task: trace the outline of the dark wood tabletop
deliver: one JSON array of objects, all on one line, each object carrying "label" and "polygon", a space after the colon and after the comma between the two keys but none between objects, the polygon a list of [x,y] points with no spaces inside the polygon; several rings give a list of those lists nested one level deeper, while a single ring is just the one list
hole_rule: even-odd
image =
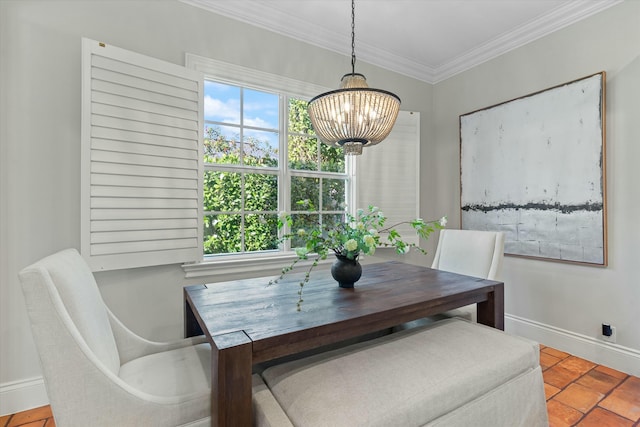
[{"label": "dark wood tabletop", "polygon": [[314,271],[308,284],[304,286],[302,309],[297,311],[298,291],[301,274],[289,274],[277,284],[269,285],[270,277],[188,286],[184,288],[185,308],[185,336],[192,336],[204,333],[212,346],[212,425],[251,425],[251,368],[255,364],[392,327],[399,324],[477,302],[478,322],[504,330],[504,288],[502,283],[393,261],[364,265],[362,277],[352,289],[339,288],[328,271]]}]

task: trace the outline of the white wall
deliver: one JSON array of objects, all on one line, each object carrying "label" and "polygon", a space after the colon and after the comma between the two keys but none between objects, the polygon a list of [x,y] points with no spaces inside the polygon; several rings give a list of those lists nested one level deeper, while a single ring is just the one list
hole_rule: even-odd
[{"label": "white wall", "polygon": [[[640,126],[640,1],[627,1],[599,14],[435,85],[434,92],[435,136],[433,142],[435,156],[422,166],[432,171],[434,181],[438,183],[437,205],[455,213],[451,223],[459,224],[459,129],[458,119],[460,115],[602,71],[607,72],[606,121],[609,267],[603,268],[510,257],[505,257],[504,278],[506,286],[506,327],[508,331],[525,335],[588,359],[640,375],[640,281],[638,277],[640,234],[640,191],[638,185],[640,181]],[[600,336],[602,322],[609,322],[617,328],[617,346],[604,343]]]},{"label": "white wall", "polygon": [[[21,268],[60,249],[80,246],[80,91],[81,37],[86,37],[181,65],[186,52],[251,67],[328,87],[338,87],[340,77],[350,70],[350,58],[320,49],[171,0],[92,1],[0,0],[0,177],[0,340],[0,414],[12,413],[47,403],[37,356],[31,336],[17,274]],[[97,280],[107,305],[132,329],[147,338],[161,340],[182,336],[182,287],[186,282],[180,265],[98,273]],[[421,111],[423,136],[430,127],[432,89],[430,85],[359,62],[356,70],[366,75],[372,87],[381,87],[399,94],[403,102],[402,109]]]},{"label": "white wall", "polygon": [[[181,65],[187,52],[255,68],[328,87],[337,87],[339,78],[350,69],[350,59],[173,1],[62,1],[0,0],[0,414],[11,413],[46,403],[36,351],[32,341],[17,276],[19,269],[59,249],[80,246],[80,38],[87,37]],[[393,91],[403,99],[402,109],[421,111],[421,213],[426,219],[447,214],[455,227],[459,219],[458,115],[596,72],[608,71],[608,104],[609,268],[602,269],[512,258],[505,261],[509,329],[613,367],[640,360],[640,284],[633,268],[638,262],[639,225],[637,219],[640,203],[637,185],[640,135],[637,127],[640,66],[640,2],[630,1],[432,87],[427,84],[362,63],[356,65],[372,85]],[[100,273],[96,276],[107,305],[133,330],[150,339],[169,339],[182,335],[182,287],[186,282],[181,268],[176,265]],[[619,347],[599,345],[595,338],[602,320],[617,326]],[[431,263],[414,254],[407,259],[415,263]]]}]

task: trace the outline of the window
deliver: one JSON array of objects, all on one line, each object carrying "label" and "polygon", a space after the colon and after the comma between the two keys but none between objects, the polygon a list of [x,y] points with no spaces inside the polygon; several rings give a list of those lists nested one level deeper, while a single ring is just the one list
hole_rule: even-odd
[{"label": "window", "polygon": [[321,144],[314,134],[307,112],[307,101],[288,95],[285,90],[277,91],[262,90],[205,79],[204,102],[204,189],[203,193],[204,227],[204,256],[242,254],[256,256],[263,252],[278,250],[278,211],[288,211],[294,215],[294,229],[310,224],[341,220],[346,206],[348,176],[342,150]]}]

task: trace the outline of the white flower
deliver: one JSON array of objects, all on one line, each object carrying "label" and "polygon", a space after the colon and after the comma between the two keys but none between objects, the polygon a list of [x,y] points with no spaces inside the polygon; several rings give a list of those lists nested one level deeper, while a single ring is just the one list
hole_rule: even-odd
[{"label": "white flower", "polygon": [[297,235],[301,237],[305,235],[306,233],[305,229],[301,229],[303,228],[297,230]]},{"label": "white flower", "polygon": [[446,226],[447,222],[447,218],[448,217],[444,216],[440,219],[440,222],[439,220],[441,226],[444,227]]},{"label": "white flower", "polygon": [[375,240],[373,236],[369,235],[365,235],[363,239],[364,243],[369,247],[371,247],[375,245]]},{"label": "white flower", "polygon": [[359,230],[363,231],[365,228],[365,227],[364,223],[360,221],[356,225],[356,229]]},{"label": "white flower", "polygon": [[358,247],[358,243],[353,239],[349,239],[345,244],[345,249],[347,249],[349,251],[355,251]]},{"label": "white flower", "polygon": [[375,237],[379,236],[379,234],[378,230],[377,230],[373,228],[369,230],[369,232],[371,235],[371,236]]}]

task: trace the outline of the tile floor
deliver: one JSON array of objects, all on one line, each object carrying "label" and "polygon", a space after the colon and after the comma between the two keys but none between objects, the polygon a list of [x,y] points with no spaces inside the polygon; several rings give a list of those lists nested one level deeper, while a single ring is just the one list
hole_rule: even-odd
[{"label": "tile floor", "polygon": [[[640,427],[640,378],[623,373],[552,348],[541,345],[540,360],[544,378],[550,427],[576,426],[581,427]],[[0,418],[0,427],[56,427],[49,405]]]},{"label": "tile floor", "polygon": [[578,426],[583,427],[640,427],[640,378],[629,375],[549,347],[541,346],[540,363],[542,367],[550,427]]}]

